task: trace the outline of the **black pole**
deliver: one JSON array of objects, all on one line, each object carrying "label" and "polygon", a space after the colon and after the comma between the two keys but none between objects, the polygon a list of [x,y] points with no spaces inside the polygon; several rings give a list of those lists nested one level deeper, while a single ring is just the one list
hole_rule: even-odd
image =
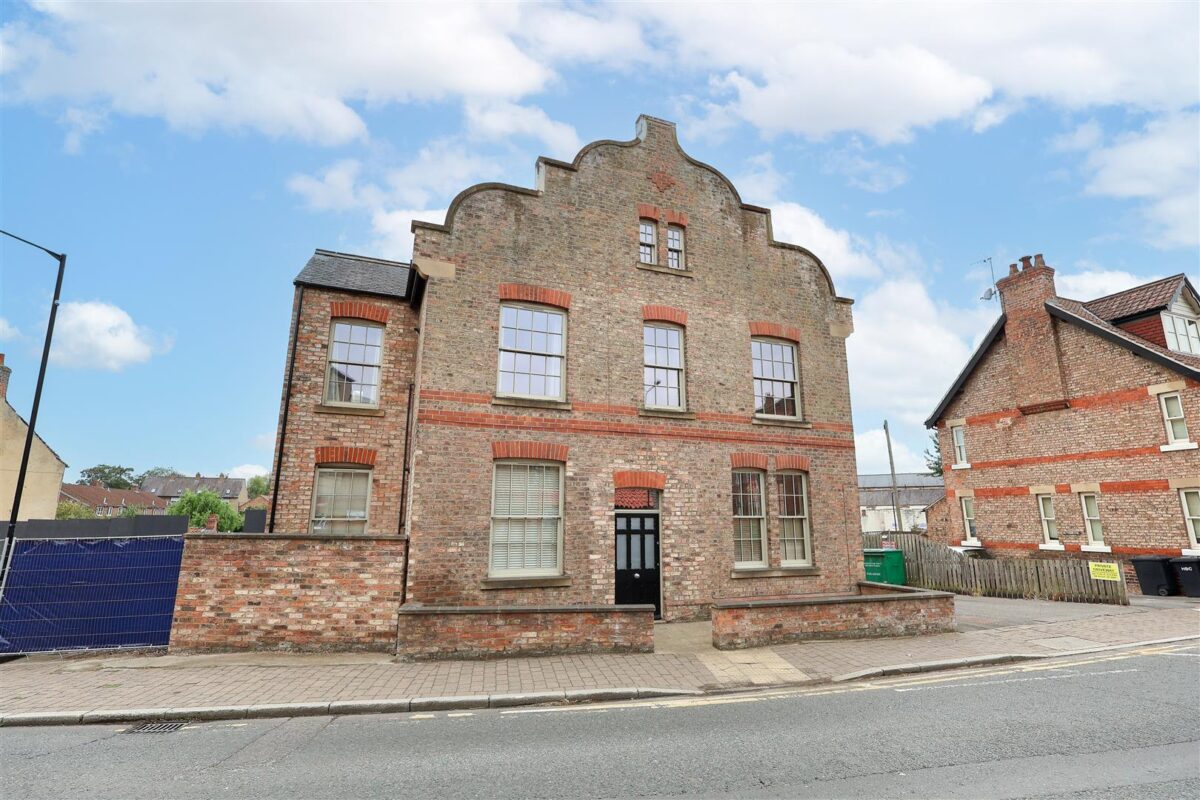
[{"label": "black pole", "polygon": [[18,237],[14,238],[43,250],[58,260],[58,270],[41,361],[19,470],[10,518],[5,538],[4,559],[0,566],[0,587],[4,584],[15,536],[15,531],[37,420],[59,302],[67,255],[55,253]]}]

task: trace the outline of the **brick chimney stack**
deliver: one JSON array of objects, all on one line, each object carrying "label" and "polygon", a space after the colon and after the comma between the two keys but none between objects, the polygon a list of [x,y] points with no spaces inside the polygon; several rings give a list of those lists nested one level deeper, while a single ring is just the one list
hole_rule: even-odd
[{"label": "brick chimney stack", "polygon": [[7,367],[4,362],[4,354],[0,352],[0,401],[6,400],[7,389],[11,372],[11,368]]},{"label": "brick chimney stack", "polygon": [[997,282],[1006,319],[1005,334],[1012,371],[1011,380],[1019,409],[1024,415],[1066,408],[1066,395],[1058,346],[1052,319],[1045,308],[1045,302],[1056,296],[1053,269],[1047,266],[1041,254],[1020,257],[1020,268],[1015,264],[1010,265],[1009,274]]}]

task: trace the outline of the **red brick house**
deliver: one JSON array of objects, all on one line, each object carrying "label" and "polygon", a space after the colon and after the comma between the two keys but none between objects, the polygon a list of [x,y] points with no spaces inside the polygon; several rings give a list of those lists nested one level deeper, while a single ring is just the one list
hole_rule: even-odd
[{"label": "red brick house", "polygon": [[96,516],[110,517],[119,516],[128,509],[136,509],[136,513],[144,515],[163,515],[169,503],[154,494],[137,490],[121,490],[108,488],[97,482],[92,484],[62,484],[60,491],[60,500],[75,502],[94,510]]},{"label": "red brick house", "polygon": [[926,423],[938,429],[948,500],[948,520],[941,534],[950,545],[978,545],[1004,556],[1087,557],[1105,553],[1123,560],[1136,554],[1200,554],[1200,338],[1197,334],[1200,305],[1194,285],[1182,274],[1086,302],[1059,297],[1055,292],[1054,272],[1039,256],[1022,258],[997,285],[1004,311]]}]

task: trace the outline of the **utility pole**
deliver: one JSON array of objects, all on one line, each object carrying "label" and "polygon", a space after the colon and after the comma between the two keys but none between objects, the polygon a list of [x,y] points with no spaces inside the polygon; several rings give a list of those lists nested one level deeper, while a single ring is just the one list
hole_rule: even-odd
[{"label": "utility pole", "polygon": [[41,361],[21,460],[17,478],[11,514],[7,528],[0,563],[0,586],[3,586],[8,567],[12,559],[15,531],[35,430],[57,312],[59,304],[67,256],[53,251],[9,232],[0,230],[0,234],[4,235],[43,251],[58,261],[57,277],[48,322]]},{"label": "utility pole", "polygon": [[891,495],[897,533],[902,532],[901,523],[901,518],[898,501],[898,490],[889,427],[886,419],[883,423],[883,428],[887,445],[891,480]]}]

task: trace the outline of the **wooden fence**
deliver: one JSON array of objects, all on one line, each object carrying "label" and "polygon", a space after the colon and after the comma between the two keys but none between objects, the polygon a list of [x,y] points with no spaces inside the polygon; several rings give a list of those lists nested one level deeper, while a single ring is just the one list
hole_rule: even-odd
[{"label": "wooden fence", "polygon": [[1092,579],[1087,560],[1058,558],[1001,559],[968,557],[944,545],[930,541],[917,533],[864,534],[864,547],[880,547],[884,536],[893,541],[904,554],[908,585],[973,595],[1129,605],[1124,580],[1104,581]]}]

